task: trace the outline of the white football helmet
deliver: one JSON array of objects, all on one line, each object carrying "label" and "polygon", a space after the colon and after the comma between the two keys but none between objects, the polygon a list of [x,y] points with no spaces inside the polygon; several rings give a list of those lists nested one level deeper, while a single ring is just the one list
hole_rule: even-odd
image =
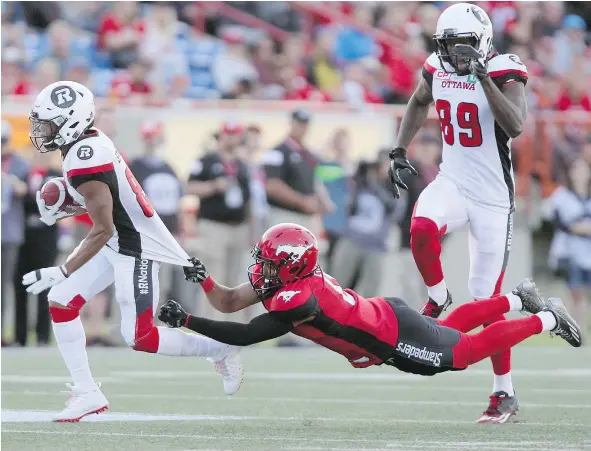
[{"label": "white football helmet", "polygon": [[74,142],[89,128],[93,125],[95,114],[94,96],[88,88],[76,82],[68,81],[58,81],[47,86],[39,93],[29,116],[30,126],[29,138],[37,150],[42,153],[55,150]]},{"label": "white football helmet", "polygon": [[455,73],[466,75],[469,71],[469,61],[463,60],[453,53],[453,44],[458,43],[470,43],[480,54],[483,60],[487,59],[493,50],[492,40],[493,36],[493,29],[492,24],[486,12],[480,7],[467,3],[458,3],[449,7],[442,12],[437,22],[436,33],[432,36],[437,45],[437,54],[445,71],[450,73],[449,66],[455,69]]}]

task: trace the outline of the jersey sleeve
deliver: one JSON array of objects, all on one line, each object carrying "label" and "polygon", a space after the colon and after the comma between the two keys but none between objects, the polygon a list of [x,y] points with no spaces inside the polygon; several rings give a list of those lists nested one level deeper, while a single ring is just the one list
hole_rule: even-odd
[{"label": "jersey sleeve", "polygon": [[422,76],[428,84],[429,88],[432,89],[433,77],[436,71],[440,69],[441,67],[439,59],[435,53],[432,53],[427,59],[424,64],[422,70]]},{"label": "jersey sleeve", "polygon": [[491,78],[500,89],[510,84],[517,82],[521,82],[526,86],[528,79],[528,75],[526,66],[521,61],[517,55],[511,54],[502,54],[504,55],[499,55],[489,60],[488,71]]},{"label": "jersey sleeve", "polygon": [[114,149],[109,149],[105,143],[98,142],[95,140],[85,140],[72,147],[68,153],[67,160],[66,174],[70,184],[76,189],[85,182],[94,180],[103,182],[113,188],[116,183],[115,178],[115,171],[113,159],[115,153]]},{"label": "jersey sleeve", "polygon": [[304,320],[316,314],[320,310],[318,301],[308,284],[302,281],[303,283],[294,284],[279,291],[272,298],[268,308],[270,313],[277,318],[286,323],[292,323]]},{"label": "jersey sleeve", "polygon": [[287,167],[289,163],[288,159],[285,152],[280,149],[272,149],[264,152],[263,157],[263,161],[266,177],[268,179],[277,178],[281,179],[285,179],[287,174]]}]

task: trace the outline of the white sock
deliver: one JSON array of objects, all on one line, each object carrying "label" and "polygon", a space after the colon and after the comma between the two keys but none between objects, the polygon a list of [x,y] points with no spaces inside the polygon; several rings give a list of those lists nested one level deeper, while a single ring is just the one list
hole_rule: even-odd
[{"label": "white sock", "polygon": [[505,295],[509,301],[510,311],[518,311],[522,310],[523,307],[521,299],[516,295],[512,293],[509,293]]},{"label": "white sock", "polygon": [[431,287],[428,287],[428,294],[430,298],[434,300],[437,304],[441,306],[446,302],[447,298],[447,288],[446,284],[443,279],[441,282]]},{"label": "white sock", "polygon": [[186,333],[179,329],[173,329],[165,327],[158,327],[159,339],[158,354],[173,356],[187,356],[208,357],[215,361],[219,361],[225,357],[230,349],[229,345],[214,340],[204,336],[191,333]]},{"label": "white sock", "polygon": [[508,394],[508,396],[514,396],[515,393],[512,382],[511,371],[503,375],[494,375],[493,389],[493,393],[497,392],[502,391]]},{"label": "white sock", "polygon": [[67,322],[52,323],[55,337],[57,344],[63,359],[69,371],[75,386],[92,388],[95,384],[89,366],[86,348],[86,338],[83,326],[80,317],[78,317],[71,321]]},{"label": "white sock", "polygon": [[557,327],[557,323],[556,318],[552,312],[548,311],[543,311],[536,314],[540,319],[542,321],[543,331],[550,331]]}]

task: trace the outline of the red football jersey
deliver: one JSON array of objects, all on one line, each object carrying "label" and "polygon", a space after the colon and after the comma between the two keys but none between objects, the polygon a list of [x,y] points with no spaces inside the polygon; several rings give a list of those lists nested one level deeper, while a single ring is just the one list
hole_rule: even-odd
[{"label": "red football jersey", "polygon": [[363,298],[352,290],[341,288],[335,279],[318,270],[314,275],[295,282],[284,287],[264,303],[265,308],[285,322],[297,322],[314,316],[314,319],[296,326],[292,332],[345,356],[354,367],[362,368],[380,364],[392,356],[398,339],[398,321],[390,304],[383,297]]}]

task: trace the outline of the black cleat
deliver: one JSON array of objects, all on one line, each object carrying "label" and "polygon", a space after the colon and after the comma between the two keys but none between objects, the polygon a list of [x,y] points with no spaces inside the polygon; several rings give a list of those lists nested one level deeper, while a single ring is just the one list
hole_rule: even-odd
[{"label": "black cleat", "polygon": [[534,282],[530,279],[526,277],[518,286],[512,290],[512,293],[520,298],[522,302],[522,312],[529,312],[527,313],[535,314],[543,310],[546,306],[545,302],[538,291]]},{"label": "black cleat", "polygon": [[551,335],[555,335],[559,336],[569,343],[572,347],[581,347],[583,342],[581,329],[574,319],[569,313],[563,303],[559,298],[550,298],[546,303],[546,307],[543,311],[550,311],[556,318],[557,325],[554,329],[550,331]]},{"label": "black cleat", "polygon": [[503,424],[509,422],[513,416],[515,416],[519,408],[519,403],[516,396],[510,396],[505,392],[502,391],[493,393],[490,397],[490,401],[487,410],[483,412],[481,416],[477,421],[477,423],[484,424]]},{"label": "black cleat", "polygon": [[423,306],[419,312],[424,316],[434,318],[438,318],[444,310],[445,311],[452,303],[452,299],[451,294],[448,289],[447,293],[447,297],[445,303],[441,306],[436,303],[432,298],[429,298],[428,302]]}]

